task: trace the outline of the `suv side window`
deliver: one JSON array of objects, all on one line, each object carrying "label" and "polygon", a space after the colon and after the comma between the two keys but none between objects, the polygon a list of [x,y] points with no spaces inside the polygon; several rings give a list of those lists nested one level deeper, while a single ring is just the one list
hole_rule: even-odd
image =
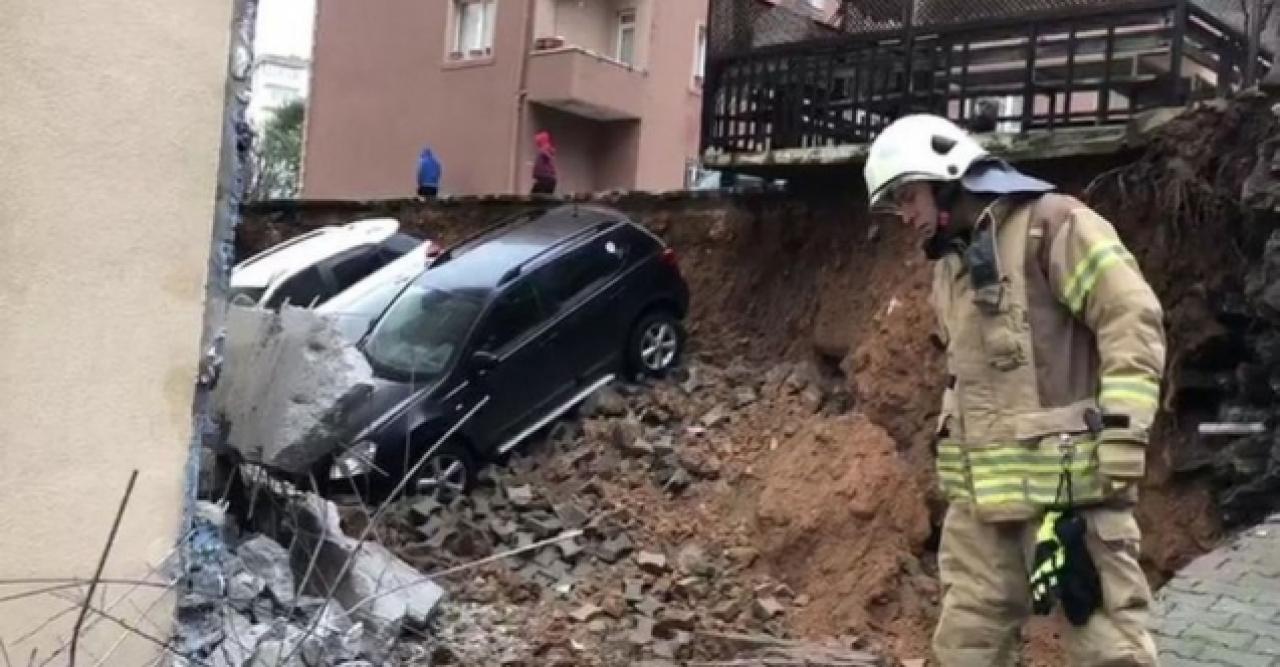
[{"label": "suv side window", "polygon": [[549,302],[559,305],[573,300],[597,287],[614,274],[623,266],[626,254],[625,246],[618,238],[602,237],[593,240],[571,252],[554,263],[544,277]]},{"label": "suv side window", "polygon": [[542,305],[540,296],[532,281],[526,279],[519,282],[508,289],[496,302],[485,325],[479,347],[484,350],[495,351],[499,350],[533,329],[545,319],[546,312]]},{"label": "suv side window", "polygon": [[311,266],[286,280],[274,293],[266,305],[270,309],[276,309],[286,303],[295,306],[306,308],[310,307],[315,303],[324,302],[330,295],[331,290],[316,266]]}]

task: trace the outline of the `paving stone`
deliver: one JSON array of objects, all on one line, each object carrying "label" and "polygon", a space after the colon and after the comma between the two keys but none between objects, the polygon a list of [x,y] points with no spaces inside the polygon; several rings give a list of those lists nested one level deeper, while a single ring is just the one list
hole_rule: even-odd
[{"label": "paving stone", "polygon": [[1171,654],[1180,656],[1186,658],[1197,658],[1204,649],[1205,645],[1199,641],[1193,641],[1182,639],[1161,637],[1156,640],[1158,649],[1161,655]]},{"label": "paving stone", "polygon": [[1182,633],[1182,638],[1190,640],[1199,639],[1214,644],[1236,649],[1244,648],[1254,641],[1255,635],[1249,632],[1217,629],[1205,626],[1198,623],[1194,623]]},{"label": "paving stone", "polygon": [[1266,591],[1240,584],[1227,583],[1214,580],[1200,580],[1195,583],[1195,587],[1198,592],[1213,593],[1242,601],[1251,601],[1260,593]]},{"label": "paving stone", "polygon": [[1220,629],[1229,627],[1235,615],[1229,613],[1204,610],[1198,610],[1181,607],[1165,615],[1166,618],[1175,619],[1186,619],[1203,626]]},{"label": "paving stone", "polygon": [[1221,667],[1221,665],[1206,662],[1196,659],[1182,657],[1174,655],[1160,655],[1160,667]]},{"label": "paving stone", "polygon": [[1219,647],[1213,646],[1205,648],[1199,659],[1227,665],[1234,667],[1270,667],[1273,663],[1273,657],[1269,655],[1263,655]]},{"label": "paving stone", "polygon": [[1248,632],[1260,636],[1280,637],[1280,623],[1273,622],[1257,618],[1246,613],[1241,613],[1234,618],[1227,629]]},{"label": "paving stone", "polygon": [[1180,617],[1156,616],[1153,621],[1151,628],[1154,633],[1168,637],[1177,637],[1189,627],[1195,620],[1191,617]]},{"label": "paving stone", "polygon": [[1172,606],[1177,609],[1196,609],[1201,610],[1212,609],[1215,603],[1222,598],[1220,595],[1207,593],[1180,593],[1175,596],[1170,596],[1168,599],[1176,603]]}]

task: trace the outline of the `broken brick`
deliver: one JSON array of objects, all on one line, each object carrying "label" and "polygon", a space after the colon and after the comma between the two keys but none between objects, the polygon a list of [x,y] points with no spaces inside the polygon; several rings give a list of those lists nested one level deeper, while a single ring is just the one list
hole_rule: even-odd
[{"label": "broken brick", "polygon": [[761,620],[767,620],[781,615],[785,610],[782,604],[775,598],[771,597],[761,597],[756,599],[753,609],[754,615]]},{"label": "broken brick", "polygon": [[736,600],[727,600],[716,605],[712,610],[711,615],[718,620],[728,623],[737,618],[741,611],[741,603]]},{"label": "broken brick", "polygon": [[488,522],[489,529],[498,539],[504,542],[508,542],[516,533],[517,527],[512,521],[501,519],[493,516]]},{"label": "broken brick", "polygon": [[696,626],[697,615],[692,611],[672,609],[668,608],[663,610],[655,625],[654,632],[661,637],[670,637],[678,630],[692,631]]},{"label": "broken brick", "polygon": [[550,545],[539,550],[534,558],[535,562],[540,565],[546,567],[559,560],[559,556],[556,549]]},{"label": "broken brick", "polygon": [[507,496],[511,503],[518,508],[528,508],[534,503],[534,495],[532,487],[528,484],[510,487],[507,490]]},{"label": "broken brick", "polygon": [[444,507],[433,497],[424,497],[413,504],[411,508],[411,513],[415,515],[421,520],[426,520],[432,517],[433,514]]},{"label": "broken brick", "polygon": [[669,570],[668,564],[665,556],[659,553],[651,551],[639,551],[636,556],[636,561],[641,570],[653,575],[661,575]]},{"label": "broken brick", "polygon": [[654,623],[652,619],[642,616],[637,617],[633,617],[635,621],[635,626],[629,634],[627,640],[634,645],[646,645],[653,641],[653,629]]},{"label": "broken brick", "polygon": [[663,607],[657,600],[650,596],[646,596],[639,602],[634,605],[636,610],[648,617],[652,617]]},{"label": "broken brick", "polygon": [[644,583],[641,579],[629,578],[624,581],[624,597],[627,602],[635,603],[643,599],[643,587]]},{"label": "broken brick", "polygon": [[699,423],[705,428],[709,429],[720,425],[728,421],[729,417],[726,410],[723,405],[716,405],[699,419]]},{"label": "broken brick", "polygon": [[593,604],[587,603],[582,605],[570,613],[570,617],[580,623],[585,623],[597,618],[604,614],[604,610]]},{"label": "broken brick", "polygon": [[597,547],[597,554],[601,559],[608,563],[615,563],[623,557],[633,549],[633,545],[628,536],[624,533],[620,533],[619,535],[604,542]]},{"label": "broken brick", "polygon": [[587,523],[588,517],[584,511],[575,504],[567,502],[557,504],[553,506],[553,512],[560,521],[562,525],[571,529],[575,529],[580,528]]},{"label": "broken brick", "polygon": [[524,526],[533,532],[537,538],[542,539],[548,538],[557,533],[562,529],[563,525],[557,517],[546,511],[539,510],[521,515],[521,521]]},{"label": "broken brick", "polygon": [[611,617],[617,619],[621,619],[625,614],[627,610],[627,605],[619,594],[614,593],[605,597],[601,605],[602,609]]},{"label": "broken brick", "polygon": [[557,542],[555,546],[559,551],[562,558],[571,561],[576,559],[577,555],[583,551],[583,547],[578,543],[576,539],[567,539]]},{"label": "broken brick", "polygon": [[659,641],[653,643],[650,647],[654,655],[661,658],[674,659],[679,648],[673,641]]}]

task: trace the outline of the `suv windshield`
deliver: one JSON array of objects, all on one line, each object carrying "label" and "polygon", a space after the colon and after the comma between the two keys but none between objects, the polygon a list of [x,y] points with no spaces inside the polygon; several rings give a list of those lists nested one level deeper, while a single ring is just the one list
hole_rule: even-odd
[{"label": "suv windshield", "polygon": [[364,352],[374,370],[380,375],[426,382],[436,379],[448,369],[462,349],[468,333],[482,308],[482,300],[471,295],[443,290],[415,282],[406,288],[386,312],[369,337],[364,347]]}]

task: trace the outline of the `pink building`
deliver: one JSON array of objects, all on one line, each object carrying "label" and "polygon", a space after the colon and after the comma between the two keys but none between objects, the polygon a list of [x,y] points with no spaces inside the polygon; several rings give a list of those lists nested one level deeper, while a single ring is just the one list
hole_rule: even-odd
[{"label": "pink building", "polygon": [[417,156],[425,145],[433,148],[443,164],[443,194],[528,192],[534,155],[532,137],[539,130],[551,131],[558,147],[559,192],[681,188],[689,161],[697,156],[701,107],[701,69],[705,51],[707,0],[319,0],[315,33],[312,91],[304,151],[303,196],[307,198],[363,198],[409,196],[414,193]]}]

